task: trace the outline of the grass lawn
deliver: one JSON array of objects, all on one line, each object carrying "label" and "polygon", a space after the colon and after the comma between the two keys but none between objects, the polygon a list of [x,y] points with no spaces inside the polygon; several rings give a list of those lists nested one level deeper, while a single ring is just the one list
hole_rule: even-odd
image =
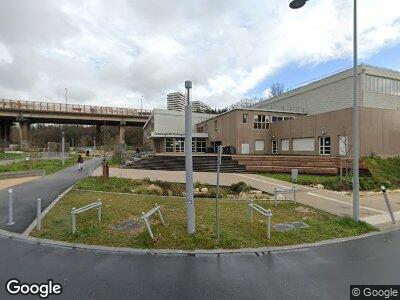
[{"label": "grass lawn", "polygon": [[[215,202],[211,199],[196,199],[196,234],[189,236],[186,231],[186,207],[185,200],[181,198],[107,193],[72,190],[47,214],[43,221],[41,232],[33,231],[31,235],[43,238],[83,244],[142,248],[194,249],[235,248],[288,245],[313,242],[329,239],[363,234],[375,229],[363,222],[358,223],[349,218],[340,218],[324,212],[308,207],[309,211],[305,213],[294,211],[300,205],[289,202],[282,203],[275,207],[272,202],[261,200],[255,202],[266,208],[273,210],[272,224],[293,221],[304,221],[311,227],[284,232],[278,232],[272,229],[270,241],[266,239],[266,227],[265,220],[258,214],[254,214],[254,223],[250,224],[248,217],[248,202],[244,201],[224,199],[220,201],[221,235],[221,240],[218,245],[215,239]],[[77,216],[77,227],[78,231],[74,237],[71,232],[71,207],[80,207],[96,201],[100,198],[103,204],[102,222],[97,224],[97,211],[90,211]],[[142,211],[147,211],[153,207],[156,202],[161,206],[161,210],[166,223],[165,228],[156,217],[153,217],[151,226],[155,237],[154,241],[149,237],[139,219]],[[128,220],[137,222],[137,226],[133,229],[120,230],[115,227]]]},{"label": "grass lawn", "polygon": [[[339,176],[320,175],[298,174],[298,184],[308,186],[321,184],[327,189],[337,191],[351,191],[352,187],[351,177],[343,177],[341,182]],[[364,176],[360,176],[360,190],[379,190],[380,184],[375,181],[373,177]],[[272,178],[285,181],[291,182],[292,180],[291,174],[281,173],[260,173],[261,175]]]},{"label": "grass lawn", "polygon": [[62,169],[76,164],[77,157],[74,156],[69,158],[69,159],[65,161],[65,165],[63,167],[61,160],[57,159],[51,160],[40,160],[15,162],[9,165],[0,166],[0,173],[5,172],[30,171],[28,170],[45,170],[46,175],[54,173]]},{"label": "grass lawn", "polygon": [[21,159],[25,157],[26,155],[26,153],[10,153],[0,152],[0,160],[6,160]]}]

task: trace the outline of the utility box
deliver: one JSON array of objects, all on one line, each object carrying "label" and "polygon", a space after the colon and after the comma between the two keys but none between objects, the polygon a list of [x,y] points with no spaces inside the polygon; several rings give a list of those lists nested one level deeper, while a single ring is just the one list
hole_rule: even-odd
[{"label": "utility box", "polygon": [[297,183],[298,179],[298,169],[293,169],[291,170],[292,172],[292,181],[293,183]]}]

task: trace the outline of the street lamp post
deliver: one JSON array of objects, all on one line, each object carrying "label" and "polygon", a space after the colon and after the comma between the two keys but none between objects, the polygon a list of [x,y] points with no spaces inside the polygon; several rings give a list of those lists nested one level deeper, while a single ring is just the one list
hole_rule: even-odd
[{"label": "street lamp post", "polygon": [[190,101],[190,91],[192,88],[192,81],[185,81],[186,96],[185,119],[185,159],[186,181],[186,191],[187,213],[187,229],[189,234],[193,234],[195,231],[195,211],[193,191],[193,171],[192,148],[192,105]]},{"label": "street lamp post", "polygon": [[[353,160],[353,218],[358,221],[360,219],[359,210],[359,145],[359,115],[357,94],[358,76],[357,65],[358,67],[358,58],[357,35],[357,0],[353,0],[354,2],[353,25],[354,25],[353,30],[353,108],[352,112],[353,116],[352,127]],[[295,9],[301,8],[305,5],[308,0],[294,0],[289,3],[290,8]]]},{"label": "street lamp post", "polygon": [[61,144],[62,152],[61,156],[62,154],[62,165],[65,165],[65,135],[63,131],[62,133],[62,142]]}]

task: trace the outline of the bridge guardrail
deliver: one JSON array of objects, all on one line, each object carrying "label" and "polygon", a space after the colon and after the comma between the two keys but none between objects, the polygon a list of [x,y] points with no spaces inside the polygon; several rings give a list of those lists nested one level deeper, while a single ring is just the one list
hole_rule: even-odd
[{"label": "bridge guardrail", "polygon": [[148,110],[125,108],[107,107],[86,105],[72,104],[53,103],[47,102],[42,102],[19,100],[12,100],[0,99],[0,109],[4,109],[22,111],[34,111],[57,112],[80,113],[96,114],[107,115],[140,116],[149,116],[152,111]]}]

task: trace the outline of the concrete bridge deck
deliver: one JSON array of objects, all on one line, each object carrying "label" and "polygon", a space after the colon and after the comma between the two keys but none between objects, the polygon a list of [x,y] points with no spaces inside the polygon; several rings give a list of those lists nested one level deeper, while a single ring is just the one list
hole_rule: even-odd
[{"label": "concrete bridge deck", "polygon": [[37,123],[72,124],[95,125],[99,128],[102,125],[111,125],[120,127],[120,143],[125,143],[125,126],[137,126],[142,127],[147,120],[151,112],[150,110],[127,108],[108,107],[87,105],[41,102],[18,100],[10,100],[0,99],[0,138],[3,144],[7,144],[10,139],[10,128],[12,124],[18,122],[21,128],[20,139],[22,148],[29,148],[31,138],[30,135],[30,125]]}]

